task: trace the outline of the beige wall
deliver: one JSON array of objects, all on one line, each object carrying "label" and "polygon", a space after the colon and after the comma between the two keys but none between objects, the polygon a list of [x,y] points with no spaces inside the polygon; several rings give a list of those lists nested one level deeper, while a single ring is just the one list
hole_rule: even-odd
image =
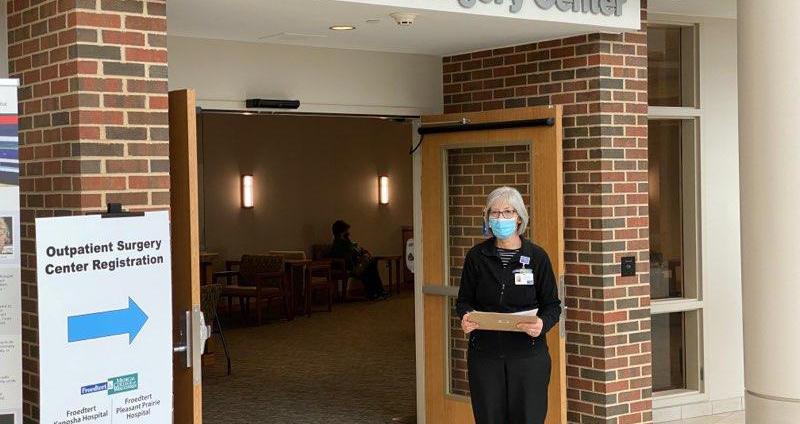
[{"label": "beige wall", "polygon": [[244,100],[250,98],[300,99],[301,103],[300,111],[321,113],[376,114],[411,116],[440,113],[442,108],[442,78],[441,57],[434,56],[243,42],[168,36],[170,74],[169,89],[194,88],[197,92],[198,105],[205,108],[220,109],[244,109]]},{"label": "beige wall", "polygon": [[757,2],[738,1],[738,38],[740,45],[738,67],[740,77],[739,94],[741,100],[739,113],[740,149],[742,275],[744,314],[744,353],[747,423],[789,424],[798,422],[800,415],[800,340],[797,335],[800,322],[797,312],[798,299],[800,295],[800,269],[797,264],[797,239],[800,229],[797,212],[800,207],[800,169],[797,165],[800,149],[797,134],[797,122],[800,111],[798,76],[800,72],[800,57],[781,40],[791,42],[800,39],[800,12],[795,1],[790,8],[776,0]]},{"label": "beige wall", "polygon": [[[220,253],[222,258],[235,258],[244,253],[254,253],[272,250],[309,250],[312,244],[331,241],[330,225],[336,218],[344,219],[352,225],[352,238],[375,254],[401,255],[401,226],[412,224],[412,160],[408,153],[411,137],[411,124],[387,120],[359,118],[303,117],[204,113],[201,122],[201,193],[202,221],[205,225],[205,246],[208,251]],[[242,173],[253,173],[255,182],[255,207],[249,210],[240,208],[239,178]],[[390,176],[390,204],[383,207],[377,204],[377,184],[379,173]]]}]

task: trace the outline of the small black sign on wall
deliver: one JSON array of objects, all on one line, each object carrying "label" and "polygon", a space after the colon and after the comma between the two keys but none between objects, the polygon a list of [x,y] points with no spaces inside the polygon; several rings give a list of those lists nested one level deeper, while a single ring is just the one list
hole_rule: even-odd
[{"label": "small black sign on wall", "polygon": [[621,262],[621,276],[625,277],[634,276],[636,275],[636,262],[635,257],[631,256],[625,256],[627,257],[622,257]]}]

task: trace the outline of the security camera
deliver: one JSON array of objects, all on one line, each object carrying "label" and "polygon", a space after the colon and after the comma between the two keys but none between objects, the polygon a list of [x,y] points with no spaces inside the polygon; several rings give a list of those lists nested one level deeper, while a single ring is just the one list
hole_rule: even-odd
[{"label": "security camera", "polygon": [[398,25],[403,26],[409,26],[413,25],[417,16],[416,14],[406,13],[393,13],[389,15],[395,20]]}]

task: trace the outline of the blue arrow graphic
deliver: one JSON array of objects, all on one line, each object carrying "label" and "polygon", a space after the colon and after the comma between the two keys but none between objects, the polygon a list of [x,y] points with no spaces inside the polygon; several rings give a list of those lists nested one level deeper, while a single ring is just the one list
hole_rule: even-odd
[{"label": "blue arrow graphic", "polygon": [[129,334],[129,344],[132,343],[148,319],[148,317],[136,303],[130,297],[128,308],[124,309],[68,317],[68,339],[69,343],[126,334]]}]

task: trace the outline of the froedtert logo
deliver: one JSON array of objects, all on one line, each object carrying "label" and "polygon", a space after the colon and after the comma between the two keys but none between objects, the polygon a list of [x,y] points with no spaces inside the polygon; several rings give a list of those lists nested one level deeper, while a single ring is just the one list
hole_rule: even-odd
[{"label": "froedtert logo", "polygon": [[[563,12],[589,13],[597,15],[600,14],[607,16],[622,16],[622,5],[628,0],[508,0],[510,4],[509,8],[510,12],[515,13],[519,12],[526,1],[532,2],[541,9],[548,10],[555,6],[559,10]],[[478,0],[458,0],[459,4],[466,8],[471,8],[476,5]],[[503,4],[506,0],[479,0],[483,3],[492,3]]]},{"label": "froedtert logo", "polygon": [[138,374],[131,374],[123,376],[117,377],[109,379],[108,384],[108,394],[111,395],[121,393],[138,389]]},{"label": "froedtert logo", "polygon": [[81,395],[84,395],[108,390],[108,383],[104,382],[103,383],[99,383],[85,386],[81,387],[80,392],[81,390]]}]

